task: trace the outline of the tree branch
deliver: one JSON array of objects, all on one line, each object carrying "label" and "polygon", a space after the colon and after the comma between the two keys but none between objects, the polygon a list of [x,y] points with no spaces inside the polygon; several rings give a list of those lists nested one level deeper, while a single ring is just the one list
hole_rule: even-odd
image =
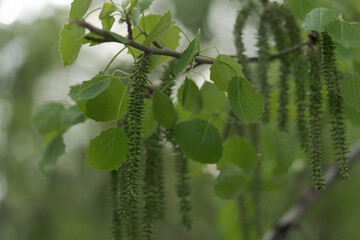
[{"label": "tree branch", "polygon": [[[153,55],[160,55],[174,57],[179,59],[182,53],[175,51],[165,48],[153,48],[142,44],[138,42],[128,38],[126,45],[130,46]],[[104,31],[84,21],[80,20],[70,20],[74,23],[89,30],[89,31],[98,35],[104,38],[102,41],[105,42],[117,42],[123,44],[125,44],[120,41],[115,37],[107,32]],[[286,49],[275,54],[270,55],[270,61],[280,57],[291,53],[299,49],[305,45],[309,44],[309,41],[305,41],[294,46],[288,49]],[[206,64],[213,64],[214,60],[204,57],[196,56],[195,61],[197,65]],[[248,57],[248,61],[253,62],[258,60],[258,57]]]},{"label": "tree branch", "polygon": [[[261,240],[277,240],[284,239],[287,234],[291,228],[298,225],[300,221],[303,216],[316,202],[326,191],[317,191],[312,187],[304,192],[299,199],[280,219],[275,225],[272,229],[271,228]],[[326,171],[325,178],[326,179],[325,183],[326,188],[328,189],[336,183],[339,178],[338,171],[336,166],[332,166]],[[355,162],[359,159],[360,155],[360,141],[353,146],[351,151],[348,155],[348,165],[349,167],[353,166]]]}]

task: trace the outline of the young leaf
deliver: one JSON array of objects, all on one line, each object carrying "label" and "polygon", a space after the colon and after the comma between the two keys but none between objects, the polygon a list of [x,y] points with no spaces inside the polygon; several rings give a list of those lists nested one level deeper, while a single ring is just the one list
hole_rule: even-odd
[{"label": "young leaf", "polygon": [[64,66],[70,65],[75,62],[79,53],[80,49],[82,45],[81,38],[84,34],[85,33],[85,29],[81,27],[77,26],[73,24],[66,24],[63,28],[60,33],[60,48],[59,48]]},{"label": "young leaf", "polygon": [[211,83],[206,81],[200,90],[203,102],[203,111],[209,113],[214,113],[219,111],[225,107],[226,101],[226,97],[223,91],[220,91],[215,85]]},{"label": "young leaf", "polygon": [[78,109],[84,113],[85,115],[94,120],[103,122],[120,119],[126,111],[128,97],[125,86],[122,84],[118,78],[111,76],[95,76],[94,78],[88,81],[83,82],[80,88],[80,92],[84,89],[90,86],[103,80],[109,79],[110,83],[105,90],[104,90],[98,95],[88,100],[78,100],[77,105]]},{"label": "young leaf", "polygon": [[219,55],[218,55],[214,63],[210,68],[210,78],[214,83],[220,90],[227,91],[228,85],[228,83],[233,77],[238,76],[245,78],[245,77],[242,71],[242,66],[238,63],[237,63],[235,59],[230,57],[226,55],[221,54]]},{"label": "young leaf", "polygon": [[353,47],[355,48],[360,47],[360,29],[352,24],[341,19],[335,19],[328,23],[328,33],[334,41],[338,42],[346,47]]},{"label": "young leaf", "polygon": [[99,15],[99,19],[102,20],[108,18],[112,13],[116,11],[116,5],[115,7],[112,3],[106,2],[103,5],[103,6]]},{"label": "young leaf", "polygon": [[321,8],[316,8],[312,10],[307,14],[306,14],[302,27],[306,30],[312,30],[320,32],[322,32],[326,31],[327,24],[332,20],[334,19],[334,16],[333,11],[327,8],[319,7]]},{"label": "young leaf", "polygon": [[83,114],[83,113],[80,112],[76,106],[72,106],[70,107],[65,109],[62,113],[60,119],[61,124],[65,126],[69,126],[69,127],[81,122],[84,122],[85,118]]},{"label": "young leaf", "polygon": [[123,130],[117,127],[113,127],[104,131],[98,136],[91,140],[90,145],[86,152],[88,156],[87,159],[87,164],[97,169],[104,170],[113,170],[118,169],[121,165],[126,159],[127,154],[129,150],[128,143],[128,139]]},{"label": "young leaf", "polygon": [[140,13],[142,13],[150,7],[153,1],[154,0],[139,0],[139,1],[138,5],[140,9]]},{"label": "young leaf", "polygon": [[161,38],[164,34],[170,28],[171,24],[172,17],[170,11],[170,10],[162,16],[160,18],[156,25],[154,27],[145,39],[143,43],[144,45],[148,45],[154,41],[161,39]]},{"label": "young leaf", "polygon": [[92,0],[74,0],[71,4],[71,10],[70,8],[69,18],[72,19],[79,19],[83,18],[83,17],[86,13],[92,2]]},{"label": "young leaf", "polygon": [[245,192],[246,182],[246,177],[243,170],[237,166],[230,163],[228,163],[220,170],[220,175],[216,178],[214,186],[215,190],[215,194],[219,197],[224,199],[228,199],[235,198],[241,195]]},{"label": "young leaf", "polygon": [[203,163],[215,163],[219,161],[222,156],[223,147],[222,146],[222,141],[218,131],[210,122],[200,119],[194,119],[194,120],[182,122],[175,126],[175,138],[181,149],[188,157],[195,161]]},{"label": "young leaf", "polygon": [[257,165],[258,159],[255,148],[247,141],[245,139],[238,137],[228,139],[224,144],[223,156],[221,160],[217,166],[221,169],[226,163],[230,163],[236,165],[244,170],[248,174],[252,174],[255,169]]},{"label": "young leaf", "polygon": [[113,37],[121,43],[125,45],[129,44],[128,43],[128,39],[120,35],[105,29],[104,28],[104,32],[105,32]]},{"label": "young leaf", "polygon": [[172,102],[168,97],[158,90],[154,88],[153,99],[153,104],[152,106],[154,118],[156,119],[159,124],[166,128],[168,128],[172,126],[174,122],[175,116],[175,110]]},{"label": "young leaf", "polygon": [[42,134],[46,134],[51,132],[60,130],[62,127],[60,120],[60,117],[65,108],[63,104],[58,102],[49,102],[40,106],[35,109],[32,115],[32,121],[35,128]]},{"label": "young leaf", "polygon": [[115,22],[115,18],[113,16],[109,16],[108,18],[101,20],[102,25],[104,30],[110,30],[114,22]]},{"label": "young leaf", "polygon": [[110,83],[110,79],[105,79],[94,83],[87,87],[82,89],[78,95],[78,96],[77,100],[81,101],[82,100],[88,100],[93,98],[97,96],[107,89]]},{"label": "young leaf", "polygon": [[360,81],[359,76],[355,74],[347,75],[344,79],[339,82],[340,86],[341,94],[346,104],[347,104],[358,112],[360,112]]},{"label": "young leaf", "polygon": [[43,175],[47,175],[54,170],[55,167],[59,157],[64,154],[65,150],[65,146],[62,135],[59,135],[52,139],[46,149],[43,157],[39,164],[40,171],[41,171]]},{"label": "young leaf", "polygon": [[200,29],[199,29],[195,37],[190,43],[186,50],[182,53],[180,59],[177,63],[174,68],[174,74],[176,75],[181,73],[190,63],[197,54],[200,48]]},{"label": "young leaf", "polygon": [[228,97],[232,110],[237,116],[241,120],[247,123],[254,121],[260,117],[264,110],[264,106],[263,104],[261,95],[254,91],[250,83],[246,79],[239,77],[233,77],[228,86]]},{"label": "young leaf", "polygon": [[178,101],[182,103],[184,109],[185,109],[195,114],[199,114],[201,111],[203,107],[203,102],[199,89],[193,80],[187,78],[182,86],[179,88],[178,93]]}]

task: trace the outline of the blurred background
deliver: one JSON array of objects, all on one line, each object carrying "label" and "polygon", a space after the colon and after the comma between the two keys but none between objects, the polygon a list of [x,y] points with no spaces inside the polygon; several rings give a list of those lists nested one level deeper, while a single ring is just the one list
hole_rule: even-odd
[{"label": "blurred background", "polygon": [[[105,67],[108,62],[122,47],[116,44],[92,47],[83,46],[77,61],[71,66],[64,68],[61,63],[58,38],[62,25],[66,22],[71,0],[0,0],[0,240],[18,240],[111,239],[111,205],[109,185],[110,173],[96,170],[86,165],[86,150],[90,139],[98,135],[103,128],[103,124],[89,120],[84,124],[75,125],[65,134],[66,154],[61,157],[54,172],[45,178],[37,168],[44,150],[43,139],[31,126],[31,113],[35,107],[48,100],[71,102],[67,94],[70,86],[89,79]],[[163,151],[166,162],[166,179],[167,207],[166,220],[157,225],[158,239],[190,239],[233,240],[242,239],[236,200],[223,201],[213,195],[214,176],[213,166],[205,167],[191,161],[190,165],[194,226],[190,233],[182,229],[177,211],[177,200],[175,196],[173,162],[169,152]],[[279,136],[274,129],[268,129],[262,133],[262,144],[266,145],[268,150],[265,167],[272,170],[280,158],[288,161],[283,169],[265,171],[262,204],[264,229],[268,229],[294,202],[303,189],[311,185],[309,173],[306,168],[306,156],[294,147],[296,138],[292,132]],[[351,170],[351,182],[341,182],[327,192],[305,217],[300,226],[292,231],[288,239],[360,239],[360,189],[360,163]],[[232,54],[236,51],[233,42],[233,28],[237,12],[244,5],[242,0],[156,0],[149,12],[161,14],[170,9],[178,25],[192,38],[199,27],[202,31],[202,47],[215,46],[224,54]],[[343,14],[344,19],[351,21],[360,21],[360,1],[348,0],[312,0],[314,6],[330,7],[334,12]],[[247,56],[255,56],[255,38],[258,19],[254,14],[249,20],[244,34]],[[355,115],[348,123],[350,144],[355,143],[360,137],[360,124],[359,115]],[[131,57],[124,52],[116,61],[117,68],[128,69],[131,65]],[[270,78],[277,79],[277,62],[273,63]],[[196,70],[209,79],[208,65]],[[88,20],[100,27],[96,13],[90,16]],[[94,0],[91,9],[101,6],[102,1]],[[125,29],[121,26],[113,30],[125,35]],[[215,50],[209,50],[209,55],[216,55]],[[331,143],[326,143],[326,148],[330,149]],[[203,77],[199,76],[198,81],[200,85]],[[331,151],[326,155],[331,156]]]}]

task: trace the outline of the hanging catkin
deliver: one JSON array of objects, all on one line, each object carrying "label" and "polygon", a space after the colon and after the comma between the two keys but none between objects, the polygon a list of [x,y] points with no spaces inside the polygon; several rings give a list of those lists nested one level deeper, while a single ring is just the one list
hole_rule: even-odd
[{"label": "hanging catkin", "polygon": [[332,131],[332,139],[334,143],[334,147],[336,151],[336,159],[339,171],[341,178],[348,180],[349,177],[348,172],[347,160],[346,153],[348,152],[348,148],[346,142],[346,130],[343,117],[343,101],[340,93],[339,80],[336,67],[334,52],[335,47],[333,41],[329,35],[325,31],[321,36],[322,58],[322,73],[327,87],[328,109],[330,113],[331,117]]},{"label": "hanging catkin", "polygon": [[139,237],[138,205],[139,199],[138,189],[139,185],[139,174],[141,167],[141,158],[143,149],[142,136],[141,137],[142,128],[144,105],[144,97],[146,90],[147,72],[148,74],[147,66],[147,62],[150,55],[146,54],[140,58],[134,68],[133,73],[130,79],[131,83],[130,98],[128,108],[128,122],[127,135],[129,139],[129,152],[126,164],[126,191],[127,203],[126,210],[128,218],[128,232],[130,240],[137,240]]},{"label": "hanging catkin", "polygon": [[[297,130],[299,138],[301,143],[301,147],[306,151],[308,141],[307,139],[308,135],[307,130],[306,107],[306,91],[305,86],[307,75],[306,59],[302,50],[300,49],[290,55],[290,60],[292,64],[291,69],[292,73],[294,77],[296,90],[295,92],[296,96],[296,110],[297,114],[296,118],[297,124]],[[287,11],[283,11],[285,19],[285,26],[289,35],[290,43],[293,46],[299,44],[302,40],[300,33],[301,33],[296,21],[289,8],[284,6]]]},{"label": "hanging catkin", "polygon": [[263,98],[264,107],[264,111],[261,118],[264,123],[268,123],[270,119],[270,96],[269,98],[270,87],[268,81],[268,77],[269,55],[269,46],[268,41],[269,35],[267,25],[269,18],[268,8],[264,6],[264,9],[260,16],[260,19],[258,29],[257,37],[258,57],[257,67],[256,74],[257,81],[259,84],[260,92]]},{"label": "hanging catkin", "polygon": [[162,170],[160,165],[162,164],[161,155],[162,146],[161,148],[160,128],[156,128],[158,129],[148,138],[144,139],[144,144],[146,151],[145,164],[144,183],[143,192],[145,204],[144,203],[143,230],[143,240],[154,240],[154,223],[159,217],[159,211],[163,212],[163,194],[159,192],[159,187],[162,188],[158,184],[162,184]]},{"label": "hanging catkin", "polygon": [[[191,229],[192,221],[190,213],[191,211],[191,204],[189,199],[190,191],[190,187],[188,181],[188,160],[185,156],[176,142],[175,138],[174,127],[169,128],[164,130],[164,134],[166,141],[170,143],[172,147],[174,153],[175,159],[175,169],[177,180],[176,189],[177,195],[180,199],[180,204],[179,208],[182,220],[182,223],[185,228],[189,230]],[[162,82],[162,87],[168,86],[164,91],[165,94],[170,97],[174,86],[174,81],[176,77],[173,72],[173,68],[178,61],[174,59],[175,60],[170,61],[163,74],[161,78]]]},{"label": "hanging catkin", "polygon": [[[283,131],[287,131],[288,115],[288,105],[289,99],[288,94],[289,86],[288,84],[291,67],[289,66],[290,60],[288,55],[284,55],[279,58],[280,60],[280,74],[279,81],[278,106],[278,116],[277,114],[278,122],[278,128]],[[288,47],[288,37],[284,28],[284,22],[282,18],[284,14],[284,8],[275,3],[270,6],[269,13],[271,13],[269,24],[270,23],[272,33],[274,37],[275,42],[277,51],[282,51]]]},{"label": "hanging catkin", "polygon": [[309,158],[312,172],[312,176],[315,186],[316,190],[322,190],[324,187],[324,175],[322,167],[322,142],[321,137],[322,129],[321,125],[322,107],[322,95],[321,90],[322,86],[321,79],[321,69],[320,64],[321,60],[320,53],[318,49],[314,44],[310,44],[307,51],[309,66],[309,133]]}]

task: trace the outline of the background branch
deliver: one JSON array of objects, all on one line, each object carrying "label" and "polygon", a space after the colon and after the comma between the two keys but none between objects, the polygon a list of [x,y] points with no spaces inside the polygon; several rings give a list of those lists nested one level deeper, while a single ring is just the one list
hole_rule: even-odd
[{"label": "background branch", "polygon": [[[261,240],[277,240],[284,239],[287,234],[291,228],[297,226],[305,213],[306,213],[327,190],[321,191],[317,191],[312,187],[304,192],[299,199],[280,219],[275,225]],[[332,166],[326,171],[325,175],[325,179],[326,189],[328,189],[336,183],[339,178],[337,166]],[[348,166],[352,167],[357,160],[359,159],[360,155],[360,141],[353,146],[351,151],[348,155]]]}]

